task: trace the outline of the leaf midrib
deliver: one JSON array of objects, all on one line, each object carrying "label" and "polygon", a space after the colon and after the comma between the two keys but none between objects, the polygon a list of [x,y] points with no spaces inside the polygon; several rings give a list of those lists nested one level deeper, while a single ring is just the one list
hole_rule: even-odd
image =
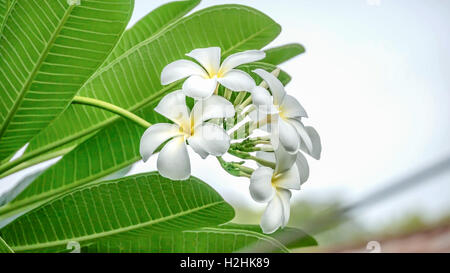
[{"label": "leaf midrib", "polygon": [[[22,88],[12,108],[8,113],[4,121],[0,130],[0,139],[2,138],[6,131],[13,117],[16,113],[24,98],[27,91],[28,91],[43,63],[47,57],[58,35],[65,24],[75,5],[70,5],[68,9],[65,12],[62,19],[59,23],[58,26],[53,33],[50,40],[45,46],[44,50],[41,54],[26,82]],[[15,6],[16,0],[13,4]]]},{"label": "leaf midrib", "polygon": [[80,243],[83,242],[101,238],[104,237],[115,235],[119,233],[126,232],[142,228],[153,225],[179,217],[184,216],[188,214],[221,204],[226,202],[222,200],[195,208],[178,213],[167,216],[157,219],[142,223],[108,231],[78,237],[74,238],[70,238],[63,240],[59,240],[45,243],[41,243],[33,244],[22,246],[12,246],[12,249],[17,252],[48,248],[58,246],[66,243],[70,241],[76,241]]},{"label": "leaf midrib", "polygon": [[0,237],[0,246],[1,244],[0,248],[2,246],[8,251],[10,251],[7,253],[14,253],[13,249],[11,249],[11,247],[4,241],[2,237]]}]

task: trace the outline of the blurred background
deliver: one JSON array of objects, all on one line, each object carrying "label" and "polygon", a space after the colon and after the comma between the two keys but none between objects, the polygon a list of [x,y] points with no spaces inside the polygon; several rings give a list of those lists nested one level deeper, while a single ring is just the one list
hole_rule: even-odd
[{"label": "blurred background", "polygon": [[[305,123],[316,128],[322,139],[323,152],[320,162],[308,157],[311,169],[310,178],[301,191],[293,194],[290,226],[303,227],[312,219],[331,208],[361,200],[375,191],[391,186],[395,182],[450,156],[450,78],[447,74],[450,70],[450,31],[450,1],[436,0],[425,1],[419,0],[276,0],[254,0],[240,1],[204,0],[194,11],[217,4],[237,3],[251,6],[267,14],[282,26],[282,33],[269,47],[290,43],[301,43],[306,49],[306,53],[280,66],[294,78],[286,90],[298,99],[306,109],[310,117]],[[366,243],[374,240],[380,242],[382,251],[450,251],[450,165],[446,171],[426,179],[416,186],[402,190],[400,194],[383,198],[372,204],[348,214],[330,229],[315,236],[322,248],[314,251],[366,251]],[[237,209],[236,221],[240,223],[258,223],[265,206],[252,201],[248,191],[248,180],[231,177],[219,167],[215,159],[202,160],[192,152],[193,174],[213,186],[230,203]],[[135,0],[136,5],[130,26],[157,6],[169,2],[162,0]],[[135,164],[129,175],[156,169],[156,156],[149,162]]]}]

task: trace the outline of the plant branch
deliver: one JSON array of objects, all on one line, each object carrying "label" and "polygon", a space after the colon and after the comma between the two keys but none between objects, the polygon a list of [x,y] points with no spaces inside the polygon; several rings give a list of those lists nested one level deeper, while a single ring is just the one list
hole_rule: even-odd
[{"label": "plant branch", "polygon": [[242,165],[246,162],[229,162],[225,161],[221,156],[217,157],[217,158],[221,166],[225,171],[234,176],[239,177],[245,177],[250,178],[252,173],[254,172],[254,169],[247,167],[246,167]]},{"label": "plant branch", "polygon": [[[46,150],[36,150],[13,161],[6,162],[6,163],[0,166],[0,178],[1,178],[16,172],[33,165],[44,161],[49,160],[52,155],[57,156],[61,156],[63,152],[68,152],[64,149],[60,151],[55,153],[45,154]],[[152,125],[145,120],[141,118],[129,111],[112,104],[99,100],[85,97],[75,96],[72,102],[74,104],[86,105],[96,107],[113,113],[132,121],[146,129]],[[61,143],[62,146],[66,143]]]},{"label": "plant branch", "polygon": [[91,106],[99,108],[113,113],[123,117],[137,124],[146,129],[150,127],[151,125],[152,124],[129,111],[115,105],[99,100],[91,98],[83,97],[79,96],[75,96],[72,102],[74,104],[78,104]]},{"label": "plant branch", "polygon": [[248,160],[252,160],[263,166],[275,169],[276,167],[275,163],[259,158],[252,155],[247,152],[238,151],[236,150],[231,149],[227,152],[230,154],[239,158]]}]

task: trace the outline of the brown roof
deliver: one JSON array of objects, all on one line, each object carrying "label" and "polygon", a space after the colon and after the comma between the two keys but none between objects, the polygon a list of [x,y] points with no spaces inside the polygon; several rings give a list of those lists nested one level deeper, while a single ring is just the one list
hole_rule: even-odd
[{"label": "brown roof", "polygon": [[372,252],[395,253],[416,253],[433,252],[450,253],[450,224],[398,236],[391,236],[367,241],[356,244],[325,249],[319,249],[319,252],[333,252],[337,253],[352,252]]}]

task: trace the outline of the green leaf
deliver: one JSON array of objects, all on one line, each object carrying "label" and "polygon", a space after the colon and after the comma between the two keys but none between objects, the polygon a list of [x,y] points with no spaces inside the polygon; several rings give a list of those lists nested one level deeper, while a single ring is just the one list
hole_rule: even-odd
[{"label": "green leaf", "polygon": [[[145,16],[130,29],[126,30],[119,42],[102,66],[105,66],[128,51],[128,50],[142,41],[156,35],[165,28],[179,19],[196,6],[201,1],[197,0],[192,0],[190,1],[179,1],[168,3],[157,8]],[[76,146],[85,140],[79,141],[76,140],[62,146]],[[69,150],[59,147],[50,152],[54,153],[58,150],[62,152]],[[44,159],[48,158],[49,152],[39,155],[39,157]],[[15,171],[13,168],[7,172],[1,175],[0,178],[5,176]],[[33,144],[37,144],[32,142],[31,148],[27,149],[27,153],[33,150]],[[41,162],[43,161],[37,158],[36,162]],[[38,147],[42,143],[37,143]],[[95,77],[95,74],[90,77]]]},{"label": "green leaf", "polygon": [[[225,224],[217,227],[210,227],[179,232],[165,232],[135,233],[125,236],[120,236],[103,240],[98,240],[82,249],[82,252],[93,253],[203,253],[210,253],[253,252],[289,252],[289,249],[295,249],[304,247],[317,246],[316,240],[299,229],[287,227],[272,234],[264,234],[259,226],[253,225]],[[280,239],[286,241],[288,238],[298,238],[285,246]]]},{"label": "green leaf", "polygon": [[305,48],[302,45],[298,44],[287,44],[285,45],[265,50],[266,54],[266,58],[261,61],[275,65],[278,65],[287,61],[305,52]]},{"label": "green leaf", "polygon": [[[89,80],[80,91],[78,95],[90,97],[109,102],[136,113],[140,109],[155,103],[163,96],[177,86],[177,83],[167,86],[160,86],[160,74],[164,66],[173,61],[179,59],[186,58],[185,54],[196,48],[212,46],[221,46],[224,56],[243,50],[262,48],[275,38],[280,33],[280,26],[267,16],[258,11],[248,7],[237,5],[224,5],[211,7],[197,12],[181,19],[165,27],[155,35],[151,36],[132,47],[106,66],[99,70],[94,77]],[[97,130],[116,121],[120,118],[95,108],[76,105],[71,105],[66,111],[47,128],[32,140],[25,154],[25,158],[33,156],[54,148]]]},{"label": "green leaf", "polygon": [[92,253],[225,253],[238,252],[251,246],[255,246],[261,249],[270,249],[274,252],[289,252],[288,248],[271,236],[262,233],[253,229],[253,226],[239,225],[228,225],[204,228],[179,232],[164,232],[158,233],[154,232],[148,233],[133,234],[126,236],[120,236],[116,238],[111,238],[107,240],[99,240],[83,248],[81,252]]},{"label": "green leaf", "polygon": [[0,0],[0,37],[3,29],[3,24],[8,12],[10,1],[8,0]]},{"label": "green leaf", "polygon": [[153,36],[156,36],[163,31],[169,26],[185,15],[200,3],[200,0],[191,0],[189,1],[178,1],[169,3],[161,6],[152,11],[141,19],[131,28],[126,31],[114,50],[103,64],[102,66],[106,66],[127,52],[135,46]]},{"label": "green leaf", "polygon": [[14,253],[14,252],[10,247],[2,238],[1,236],[0,239],[0,253]]},{"label": "green leaf", "polygon": [[82,0],[80,5],[69,5],[67,0],[31,0],[25,1],[13,0],[11,7],[0,38],[0,87],[2,91],[0,97],[0,160],[4,159],[21,147],[59,115],[68,105],[78,90],[97,69],[113,49],[126,26],[131,15],[133,7],[133,0],[106,0],[100,1]]},{"label": "green leaf", "polygon": [[[39,177],[24,191],[13,201],[4,207],[0,208],[0,219],[34,207],[77,187],[94,181],[104,177],[130,165],[141,159],[139,152],[139,146],[140,140],[145,129],[127,120],[122,120],[102,130],[94,136],[81,144],[71,152],[64,156],[63,159],[51,167]],[[152,104],[138,111],[137,114],[154,124],[169,121],[160,115],[152,110],[156,106]],[[276,66],[260,63],[241,66],[240,68],[245,71],[249,72],[255,68],[260,67],[270,71],[274,70]],[[283,83],[287,83],[290,79],[288,74],[281,72],[280,77]]]},{"label": "green leaf", "polygon": [[0,230],[0,236],[7,239],[12,249],[17,252],[64,251],[68,242],[77,242],[83,247],[96,241],[143,232],[166,232],[187,230],[218,225],[230,221],[234,216],[234,210],[208,185],[193,177],[186,181],[171,181],[162,177],[155,173],[151,173],[110,181],[102,182],[73,191],[42,206],[20,217]]},{"label": "green leaf", "polygon": [[10,202],[26,188],[33,181],[42,173],[42,170],[37,170],[39,171],[35,171],[21,179],[10,189],[8,191],[4,192],[0,195],[0,206],[2,206]]},{"label": "green leaf", "polygon": [[[275,239],[285,246],[290,249],[296,249],[306,247],[317,246],[318,244],[314,238],[298,228],[286,227],[279,230],[274,233],[266,236],[269,236]],[[222,228],[231,229],[242,229],[250,231],[261,234],[264,234],[260,226],[256,225],[244,225],[231,223],[229,224],[221,225]],[[263,246],[254,245],[247,249],[252,251],[255,250],[262,249]],[[269,245],[264,249],[268,249]]]},{"label": "green leaf", "polygon": [[57,148],[42,154],[29,160],[17,165],[14,167],[0,174],[0,179],[24,169],[46,161],[52,159],[62,156],[68,153],[78,146],[81,143],[93,136],[96,132],[87,135],[67,144],[60,146]]},{"label": "green leaf", "polygon": [[0,0],[0,37],[1,37],[4,27],[6,21],[8,16],[9,16],[10,6],[11,8],[11,2],[14,0]]}]

